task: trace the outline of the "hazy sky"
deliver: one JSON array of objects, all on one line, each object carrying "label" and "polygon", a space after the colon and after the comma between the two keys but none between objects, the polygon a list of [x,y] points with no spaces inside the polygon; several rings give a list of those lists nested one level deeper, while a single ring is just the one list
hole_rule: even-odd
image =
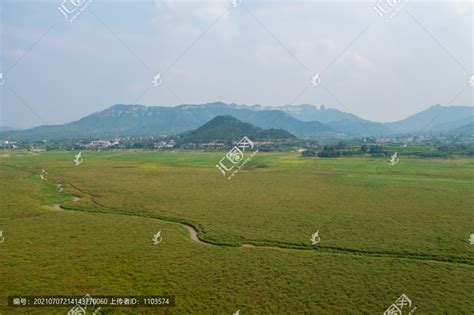
[{"label": "hazy sky", "polygon": [[[234,8],[230,1],[185,1],[105,1],[95,0],[72,22],[67,21],[57,8],[63,1],[37,1],[1,0],[1,51],[0,72],[4,74],[5,84],[0,86],[1,108],[0,125],[20,127],[69,122],[117,103],[172,106],[184,103],[203,103],[215,101],[243,104],[280,105],[305,103],[336,108],[375,121],[395,121],[435,104],[473,105],[473,88],[468,87],[468,79],[473,72],[473,1],[409,1],[387,22],[374,9],[375,1],[244,1]],[[311,86],[311,77],[319,71],[321,85]],[[153,87],[152,78],[160,72],[163,85]],[[66,0],[66,8],[73,8],[70,2],[84,0]],[[384,6],[391,0],[381,0]]]}]

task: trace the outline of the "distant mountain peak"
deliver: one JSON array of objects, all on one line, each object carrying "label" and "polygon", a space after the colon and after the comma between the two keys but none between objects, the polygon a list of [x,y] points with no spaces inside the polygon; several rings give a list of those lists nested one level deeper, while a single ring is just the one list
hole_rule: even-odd
[{"label": "distant mountain peak", "polygon": [[434,131],[438,132],[457,128],[467,124],[474,120],[474,107],[451,105],[445,106],[438,104],[431,106],[425,110],[417,113],[399,121],[384,124],[395,132],[402,133],[412,133],[430,131]]},{"label": "distant mountain peak", "polygon": [[230,115],[218,115],[195,130],[186,132],[178,136],[177,143],[206,143],[218,141],[223,141],[227,142],[236,141],[245,136],[249,137],[252,140],[279,140],[296,139],[296,137],[287,131],[280,129],[273,129],[265,130],[249,123],[245,123]]},{"label": "distant mountain peak", "polygon": [[[218,115],[206,123],[202,126],[198,128],[198,130],[202,130],[212,128],[216,126],[218,126],[228,124],[245,124],[236,118],[230,115]],[[251,126],[251,123],[247,125]]]}]

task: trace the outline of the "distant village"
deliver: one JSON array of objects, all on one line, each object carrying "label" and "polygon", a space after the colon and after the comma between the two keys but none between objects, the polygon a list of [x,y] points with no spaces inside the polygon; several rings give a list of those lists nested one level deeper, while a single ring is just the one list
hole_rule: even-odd
[{"label": "distant village", "polygon": [[132,141],[136,142],[145,141],[149,142],[151,140],[153,144],[153,148],[158,149],[170,149],[174,148],[176,144],[174,140],[160,140],[153,143],[153,138],[143,137],[126,137],[122,138],[118,137],[111,140],[94,140],[89,142],[85,144],[81,143],[77,143],[78,146],[89,150],[100,150],[107,149],[120,148],[120,144]]},{"label": "distant village", "polygon": [[[67,141],[66,140],[48,141],[44,140],[32,142],[5,140],[0,139],[0,149],[15,150],[41,151],[66,149],[67,150],[91,150],[95,151],[119,149],[173,150],[193,150],[216,151],[229,149],[234,143],[219,141],[212,141],[204,143],[181,143],[177,144],[175,140],[167,136],[152,137],[154,136],[128,136],[126,137],[116,137],[108,139],[102,139]],[[333,145],[343,142],[348,145],[397,145],[405,148],[409,144],[422,144],[453,145],[461,143],[474,143],[474,137],[461,137],[420,135],[418,136],[394,136],[368,137],[360,139],[345,140],[341,139],[326,143],[320,143],[316,140],[300,139],[280,142],[268,141],[253,141],[254,144],[258,146],[260,151],[284,151],[303,152],[309,150],[316,150],[327,145]]]}]

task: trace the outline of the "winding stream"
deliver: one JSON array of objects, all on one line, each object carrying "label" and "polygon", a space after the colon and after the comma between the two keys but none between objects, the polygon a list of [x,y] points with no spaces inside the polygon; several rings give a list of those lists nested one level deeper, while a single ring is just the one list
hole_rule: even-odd
[{"label": "winding stream", "polygon": [[185,228],[189,231],[191,235],[191,239],[197,242],[204,244],[209,244],[204,242],[199,239],[197,230],[193,227],[189,225],[185,224],[183,224]]},{"label": "winding stream", "polygon": [[[317,250],[322,253],[338,254],[392,259],[402,259],[420,261],[429,261],[448,264],[457,264],[474,266],[474,260],[464,257],[441,257],[436,255],[408,253],[400,253],[384,252],[370,251],[350,248],[332,247],[327,246],[311,248],[292,248],[284,244],[280,244],[273,246],[261,246],[250,244],[241,244],[240,247],[247,248],[270,249],[293,250]],[[225,244],[215,244],[201,240],[198,236],[198,233],[194,227],[185,223],[179,222],[175,222],[173,223],[182,224],[190,233],[191,239],[199,243],[223,247],[234,247],[236,246]],[[81,189],[70,183],[68,184],[81,193],[91,196],[92,201],[101,207],[105,207],[94,200],[96,195],[82,191]],[[59,209],[77,211],[82,211],[84,210],[72,209],[65,209],[59,204],[54,204],[48,207],[55,210]],[[35,175],[32,171],[26,169],[22,169],[17,166],[6,165],[6,166]],[[78,202],[81,198],[77,196],[72,196],[72,201]],[[155,219],[171,222],[171,220],[156,218],[152,218]],[[120,213],[112,213],[110,214],[121,215]],[[124,215],[131,215],[129,214],[121,214]]]},{"label": "winding stream", "polygon": [[[336,254],[341,254],[373,257],[397,259],[422,260],[427,261],[432,261],[451,264],[455,264],[474,265],[472,260],[456,257],[456,261],[449,261],[444,258],[428,255],[422,255],[393,253],[375,252],[351,249],[332,247],[298,248],[293,248],[282,245],[271,246],[248,244],[240,244],[240,248],[262,249],[287,250],[310,250],[315,249],[329,253]],[[150,218],[182,225],[189,231],[191,240],[201,244],[223,247],[236,247],[236,246],[224,244],[213,244],[215,243],[205,241],[199,238],[197,230],[191,225],[181,222],[177,222],[164,219],[150,217]],[[59,204],[54,204],[49,207],[56,209],[79,211],[83,210],[65,209]],[[72,201],[76,202],[82,199],[77,196],[72,196]],[[109,214],[122,215],[119,213],[111,213]],[[124,215],[130,215],[129,213]]]},{"label": "winding stream", "polygon": [[[211,245],[213,244],[207,243],[199,239],[197,230],[192,226],[184,223],[179,223],[182,225],[190,232],[191,238],[193,240],[199,243],[204,244]],[[50,206],[50,207],[57,210],[63,209],[60,204],[54,204]],[[77,196],[72,196],[71,198],[73,202],[76,202],[81,200],[81,198]],[[245,247],[244,245],[241,247]]]}]

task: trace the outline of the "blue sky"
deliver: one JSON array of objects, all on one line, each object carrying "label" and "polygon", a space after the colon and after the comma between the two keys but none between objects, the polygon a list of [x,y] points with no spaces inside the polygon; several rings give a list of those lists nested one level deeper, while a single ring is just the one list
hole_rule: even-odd
[{"label": "blue sky", "polygon": [[[69,122],[117,103],[172,106],[217,101],[253,105],[315,104],[340,109],[374,121],[396,121],[435,104],[473,105],[473,89],[465,86],[473,70],[473,4],[469,1],[408,1],[390,21],[383,20],[373,8],[377,1],[258,1],[242,0],[242,4],[234,8],[229,1],[94,1],[72,22],[67,21],[57,8],[62,1],[35,1],[1,0],[1,49],[0,72],[4,74],[5,84],[0,87],[1,105],[0,124],[23,128],[44,124],[55,124]],[[311,87],[311,77],[320,71],[321,86]],[[153,88],[152,77],[161,72],[162,85]]]}]

